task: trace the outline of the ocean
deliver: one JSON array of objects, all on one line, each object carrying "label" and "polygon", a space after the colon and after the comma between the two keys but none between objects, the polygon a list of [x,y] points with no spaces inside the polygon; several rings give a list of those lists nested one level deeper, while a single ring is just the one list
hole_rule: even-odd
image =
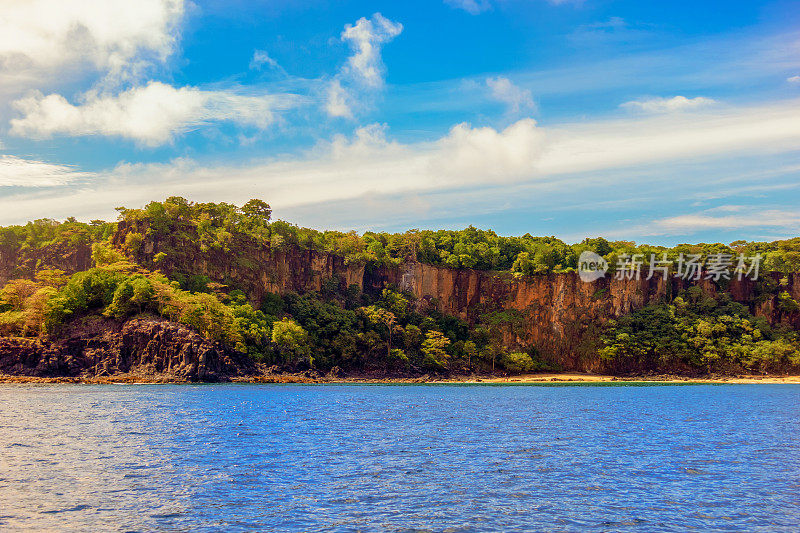
[{"label": "ocean", "polygon": [[7,531],[543,531],[796,531],[800,525],[800,385],[502,385],[274,385],[212,384],[204,385],[0,385],[0,530]]}]

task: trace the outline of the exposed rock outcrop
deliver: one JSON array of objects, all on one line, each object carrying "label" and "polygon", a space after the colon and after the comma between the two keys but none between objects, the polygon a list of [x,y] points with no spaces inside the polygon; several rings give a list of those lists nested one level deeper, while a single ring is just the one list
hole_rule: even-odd
[{"label": "exposed rock outcrop", "polygon": [[20,278],[33,278],[37,270],[44,268],[58,269],[70,274],[87,269],[92,267],[91,248],[89,244],[75,244],[62,243],[55,245],[50,245],[34,250],[28,250],[22,254],[18,248],[10,246],[0,246],[0,288],[11,279]]},{"label": "exposed rock outcrop", "polygon": [[102,376],[124,373],[182,381],[220,381],[234,376],[254,374],[256,370],[255,364],[248,357],[227,350],[210,342],[186,326],[159,319],[139,318],[122,323],[98,318],[75,326],[53,342],[20,338],[0,338],[0,373],[5,374],[44,377],[69,376]]},{"label": "exposed rock outcrop", "polygon": [[[366,278],[367,289],[378,289],[384,286],[394,286],[412,293],[421,301],[433,306],[443,313],[459,317],[471,323],[476,322],[482,314],[493,311],[513,311],[514,320],[503,330],[504,342],[507,346],[535,346],[549,359],[568,369],[583,371],[601,371],[603,363],[596,356],[597,328],[607,321],[653,303],[672,300],[680,291],[695,283],[674,277],[665,279],[658,273],[650,279],[619,279],[609,276],[590,282],[583,282],[575,272],[515,278],[508,273],[497,273],[464,269],[453,269],[414,262],[408,262],[398,268],[383,269]],[[774,304],[774,294],[757,299],[758,284],[747,278],[740,280],[733,277],[724,289],[737,301],[749,305],[754,315],[766,317],[773,324],[786,323],[800,328],[799,315],[782,313]],[[800,276],[768,273],[762,276],[776,285],[785,277],[785,290],[795,299],[800,298]],[[697,282],[707,294],[713,295],[722,290],[710,279]]]}]

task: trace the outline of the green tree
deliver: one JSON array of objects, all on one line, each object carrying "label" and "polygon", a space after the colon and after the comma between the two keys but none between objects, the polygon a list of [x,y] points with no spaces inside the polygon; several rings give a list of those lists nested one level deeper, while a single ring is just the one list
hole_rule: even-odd
[{"label": "green tree", "polygon": [[373,305],[361,308],[362,313],[366,316],[370,323],[378,325],[383,325],[388,330],[387,358],[390,358],[392,347],[392,335],[396,320],[396,316],[390,311]]},{"label": "green tree", "polygon": [[423,341],[421,350],[425,357],[424,362],[426,366],[436,368],[444,368],[449,360],[449,355],[446,350],[450,343],[450,339],[443,335],[440,331],[435,330],[431,330],[426,333],[425,341]]},{"label": "green tree", "polygon": [[267,225],[271,217],[272,211],[270,205],[263,201],[258,199],[251,199],[242,206],[241,210],[243,214],[250,223],[259,226],[263,226]]},{"label": "green tree", "polygon": [[508,370],[514,373],[519,373],[528,372],[533,369],[534,363],[530,355],[523,352],[512,352],[505,355],[502,360],[503,366]]},{"label": "green tree", "polygon": [[125,279],[116,287],[113,296],[112,301],[104,312],[106,316],[121,318],[133,314],[142,312],[147,304],[151,302],[154,295],[154,290],[150,281],[144,275],[135,275]]},{"label": "green tree", "polygon": [[313,358],[310,357],[308,332],[299,324],[290,318],[285,318],[280,321],[274,322],[272,326],[272,342],[276,344],[286,360],[293,362],[301,361],[308,357],[311,364],[313,365]]}]

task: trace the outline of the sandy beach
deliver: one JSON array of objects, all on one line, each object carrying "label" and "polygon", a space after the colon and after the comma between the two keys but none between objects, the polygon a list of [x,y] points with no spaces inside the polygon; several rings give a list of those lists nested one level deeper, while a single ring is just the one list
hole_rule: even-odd
[{"label": "sandy beach", "polygon": [[[528,374],[506,377],[490,375],[472,376],[446,376],[394,377],[352,376],[341,378],[334,378],[326,376],[312,377],[305,374],[290,374],[286,373],[238,377],[230,379],[236,383],[285,383],[328,384],[463,384],[510,385],[567,383],[582,384],[664,383],[687,384],[800,384],[800,375],[779,376],[775,375],[750,375],[693,377],[670,375],[620,376],[574,373],[554,373]],[[125,384],[191,383],[168,375],[121,374],[110,376],[41,377],[0,374],[0,383]]]}]

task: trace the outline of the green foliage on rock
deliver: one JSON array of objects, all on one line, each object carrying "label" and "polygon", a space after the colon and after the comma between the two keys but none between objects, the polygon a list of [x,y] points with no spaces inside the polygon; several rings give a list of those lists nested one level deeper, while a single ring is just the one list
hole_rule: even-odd
[{"label": "green foliage on rock", "polygon": [[611,323],[604,337],[604,345],[599,354],[621,371],[640,372],[646,370],[662,370],[727,373],[740,371],[781,372],[800,365],[800,345],[796,331],[787,327],[771,328],[765,319],[752,316],[746,306],[732,301],[726,293],[712,298],[694,286],[669,304],[652,305],[633,312]]},{"label": "green foliage on rock", "polygon": [[[236,287],[251,290],[241,279],[258,280],[261,259],[269,254],[327,252],[379,274],[381,265],[398,265],[408,259],[446,267],[504,271],[503,280],[572,271],[582,251],[594,250],[613,266],[622,255],[641,254],[646,264],[652,254],[674,262],[680,254],[763,254],[762,273],[771,270],[787,274],[800,271],[800,238],[786,241],[683,244],[669,248],[595,238],[570,245],[554,237],[507,237],[471,226],[459,231],[410,230],[404,233],[319,231],[272,219],[271,207],[261,200],[251,200],[240,207],[229,203],[194,203],[176,196],[135,209],[119,208],[120,223],[38,220],[25,225],[0,228],[0,251],[4,257],[20,257],[16,277],[0,291],[0,335],[55,335],[81,317],[96,314],[120,321],[142,313],[164,317],[190,326],[208,338],[268,364],[311,365],[322,370],[337,367],[367,371],[458,372],[499,369],[514,373],[547,369],[546,357],[525,344],[528,310],[501,309],[486,301],[470,312],[471,323],[439,312],[436,300],[418,300],[394,287],[368,294],[336,277],[322,280],[319,292],[271,294],[253,291],[250,302]],[[691,372],[783,371],[800,365],[796,328],[800,311],[792,276],[762,277],[753,286],[749,308],[722,294],[711,298],[695,286],[668,304],[653,305],[612,322],[606,330],[600,353],[610,367],[624,373],[663,369]],[[68,276],[57,268],[71,268],[78,250],[85,265],[90,247],[93,268]],[[590,300],[598,305],[609,296],[607,286],[594,290]],[[767,313],[778,326],[770,327],[765,319],[752,317],[751,310]],[[716,291],[727,290],[725,283],[716,283]]]}]

